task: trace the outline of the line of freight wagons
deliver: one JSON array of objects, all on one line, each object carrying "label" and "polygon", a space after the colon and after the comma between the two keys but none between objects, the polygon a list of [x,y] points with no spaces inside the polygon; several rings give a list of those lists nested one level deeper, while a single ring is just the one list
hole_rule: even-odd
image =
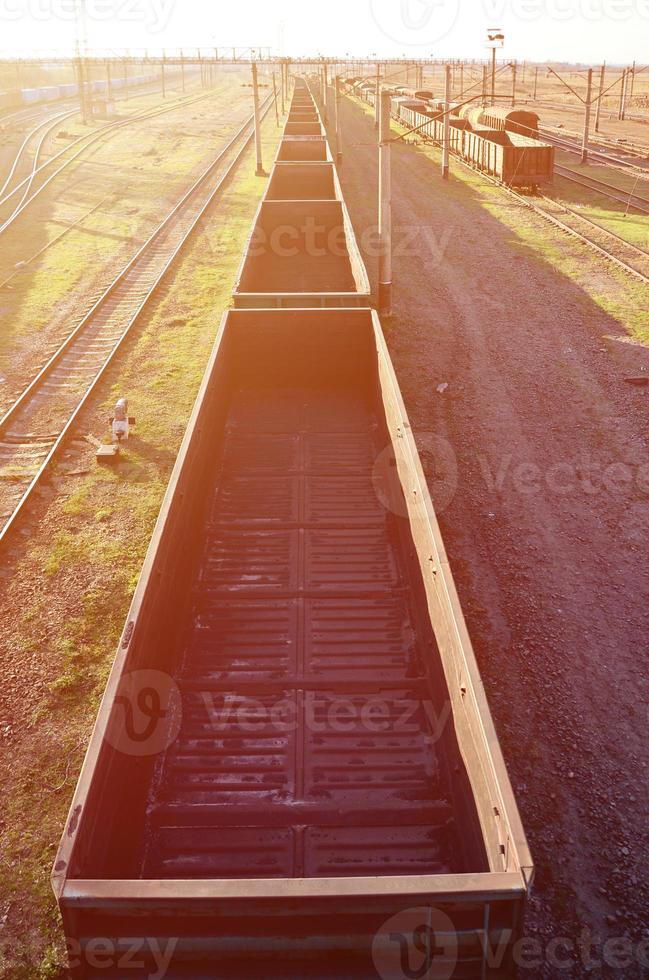
[{"label": "line of freight wagons", "polygon": [[[344,202],[320,113],[305,83],[298,79],[283,140],[243,260],[232,310],[225,315],[168,489],[121,640],[54,867],[53,881],[77,978],[122,977],[130,973],[88,954],[102,948],[125,954],[135,946],[146,977],[165,954],[169,980],[382,980],[407,975],[473,978],[509,977],[533,868],[412,433]],[[309,243],[305,229],[316,227],[324,237]]]},{"label": "line of freight wagons", "polygon": [[[518,108],[462,106],[451,104],[450,127],[450,150],[478,170],[492,176],[508,185],[534,188],[552,181],[554,175],[555,147],[537,139],[539,118],[535,113]],[[416,98],[395,92],[392,98],[392,115],[401,124],[414,131],[419,138],[441,144],[444,130],[444,103],[430,99]],[[346,91],[371,105],[375,105],[376,85],[357,81],[346,85]]]}]

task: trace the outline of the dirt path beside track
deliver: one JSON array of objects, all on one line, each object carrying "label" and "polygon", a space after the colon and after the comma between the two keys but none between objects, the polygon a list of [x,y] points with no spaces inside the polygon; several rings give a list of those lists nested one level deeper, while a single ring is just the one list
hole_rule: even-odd
[{"label": "dirt path beside track", "polygon": [[[393,154],[393,218],[395,227],[394,318],[384,325],[396,370],[425,464],[473,641],[536,863],[537,877],[526,932],[544,943],[543,964],[519,971],[522,978],[588,977],[608,938],[626,938],[623,949],[634,951],[615,960],[609,944],[600,976],[637,977],[649,975],[648,924],[647,751],[649,624],[649,461],[648,442],[649,390],[624,381],[649,367],[649,350],[628,340],[623,319],[616,320],[592,299],[607,289],[608,270],[589,256],[583,259],[589,291],[513,233],[494,208],[485,208],[473,188],[454,177],[445,185],[433,160],[418,149],[396,143]],[[359,240],[368,245],[376,220],[377,154],[373,124],[361,107],[345,98],[341,109],[345,156],[340,178]],[[569,246],[539,219],[540,236],[554,237],[559,254]],[[378,261],[363,249],[375,290]],[[584,929],[582,943],[592,938],[592,951],[576,945]],[[566,936],[569,950],[548,943]],[[515,206],[503,195],[503,212]]]}]

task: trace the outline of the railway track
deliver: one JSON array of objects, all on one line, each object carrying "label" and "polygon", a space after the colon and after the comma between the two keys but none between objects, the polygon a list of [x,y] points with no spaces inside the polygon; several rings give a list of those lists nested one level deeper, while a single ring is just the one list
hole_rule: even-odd
[{"label": "railway track", "polygon": [[[24,137],[22,142],[17,150],[13,160],[10,165],[6,178],[0,190],[0,200],[10,186],[15,176],[31,142],[41,129],[47,126],[47,130],[45,135],[50,132],[66,118],[76,114],[76,110],[69,110],[40,120]],[[42,146],[42,139],[38,149]]]},{"label": "railway track", "polygon": [[[649,251],[633,244],[589,218],[545,195],[541,195],[542,205],[534,204],[534,208],[559,227],[584,241],[606,259],[644,282],[649,282]],[[516,195],[528,203],[521,195]],[[611,247],[616,250],[611,252]]]},{"label": "railway track", "polygon": [[[0,420],[0,544],[4,543],[57,455],[75,421],[142,312],[205,212],[242,157],[254,135],[252,115],[246,121],[102,295]],[[264,118],[272,106],[270,95],[262,107]]]},{"label": "railway track", "polygon": [[585,174],[572,171],[568,168],[555,164],[555,174],[565,179],[601,194],[606,197],[633,208],[645,214],[649,214],[649,199],[643,197],[632,192],[628,193],[620,188]]},{"label": "railway track", "polygon": [[[583,215],[547,196],[541,195],[536,199],[541,203],[537,203],[464,160],[453,152],[453,157],[465,168],[481,175],[484,179],[501,188],[527,208],[534,211],[556,227],[578,239],[605,259],[640,281],[649,282],[649,252],[629,242]],[[587,178],[594,185],[591,189],[619,190],[592,178]],[[646,205],[649,214],[649,202],[641,198],[643,212]],[[440,149],[440,144],[434,140],[428,140]],[[629,198],[629,194],[621,199],[626,204]],[[570,179],[571,171],[567,171],[567,179]],[[581,175],[577,175],[577,182],[581,182]],[[554,168],[559,172],[565,168]]]},{"label": "railway track", "polygon": [[[537,213],[556,227],[579,240],[606,260],[642,282],[649,282],[649,252],[629,242],[583,215],[544,195],[539,195],[538,199],[544,204],[537,203],[499,181],[469,165],[457,156],[460,163],[470,170],[480,173],[487,180],[500,187],[527,208]],[[615,252],[610,250],[615,247]]]},{"label": "railway track", "polygon": [[[596,150],[591,147],[589,151],[589,159],[626,173],[630,173],[642,180],[649,180],[649,160],[644,167],[637,162]],[[560,150],[580,156],[582,151],[581,144],[562,139],[550,133],[542,128],[539,132],[541,138],[549,142]]]},{"label": "railway track", "polygon": [[[649,166],[649,145],[642,145],[629,141],[621,141],[597,133],[589,139],[590,144],[613,150],[627,157],[635,157]],[[581,138],[579,134],[551,126],[542,128],[542,132],[548,132],[557,138],[565,137],[581,147]],[[634,162],[629,159],[629,163]]]},{"label": "railway track", "polygon": [[[45,126],[43,131],[38,138],[33,153],[33,158],[27,174],[20,184],[23,191],[21,198],[15,205],[13,214],[17,213],[27,201],[33,184],[39,171],[39,163],[44,146],[49,136],[65,119],[77,114],[75,110],[63,114]],[[43,128],[43,124],[31,131],[19,149],[13,163],[5,185],[0,193],[0,197],[11,182],[24,156],[26,156],[28,146],[31,141]]]},{"label": "railway track", "polygon": [[150,119],[209,98],[211,93],[180,100],[170,105],[158,106],[117,121],[90,133],[84,134],[71,142],[38,167],[33,168],[32,172],[13,188],[10,192],[0,199],[0,208],[27,186],[31,187],[34,180],[72,150],[79,147],[68,159],[63,161],[34,191],[31,195],[23,199],[0,225],[0,235],[7,231],[13,224],[49,185],[53,180],[63,172],[90,148],[102,140],[113,135],[117,131],[126,126]]}]

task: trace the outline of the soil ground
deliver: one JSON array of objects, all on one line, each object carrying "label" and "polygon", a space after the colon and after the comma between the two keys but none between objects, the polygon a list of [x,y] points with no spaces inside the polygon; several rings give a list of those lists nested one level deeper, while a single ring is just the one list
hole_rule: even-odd
[{"label": "soil ground", "polygon": [[[647,292],[620,291],[620,281],[601,261],[533,216],[526,219],[500,189],[480,190],[476,179],[453,162],[450,182],[441,181],[438,151],[393,145],[394,315],[385,325],[392,357],[423,458],[484,680],[536,863],[536,882],[525,933],[544,942],[543,965],[519,971],[522,978],[585,977],[593,968],[577,945],[580,935],[593,940],[591,963],[603,958],[603,942],[620,937],[635,953],[624,961],[608,956],[597,975],[636,978],[649,975],[640,943],[647,938],[649,895],[645,870],[649,855],[646,810],[649,783],[647,743],[649,626],[649,515],[648,390],[624,383],[627,376],[649,368],[649,350],[630,338],[646,320]],[[342,110],[344,161],[340,178],[358,238],[365,246],[376,223],[377,154],[373,121],[360,105],[345,98]],[[377,259],[362,248],[375,287]],[[566,936],[570,951],[557,953],[556,940]]]}]

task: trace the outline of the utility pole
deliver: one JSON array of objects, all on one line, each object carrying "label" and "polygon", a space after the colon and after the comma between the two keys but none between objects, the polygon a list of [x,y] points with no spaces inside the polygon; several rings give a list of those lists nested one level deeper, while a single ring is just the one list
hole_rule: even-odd
[{"label": "utility pole", "polygon": [[328,121],[328,68],[325,61],[323,68],[323,114],[325,125]]},{"label": "utility pole", "polygon": [[535,68],[534,83],[533,96],[533,100],[535,103],[537,99],[538,79],[538,74],[539,70],[537,65]]},{"label": "utility pole", "polygon": [[379,308],[380,315],[390,316],[392,312],[392,229],[391,206],[391,146],[390,137],[391,97],[389,92],[381,90],[378,143],[379,142]]},{"label": "utility pole", "polygon": [[256,176],[261,177],[266,176],[263,166],[260,117],[259,106],[259,94],[257,64],[253,61],[252,70],[254,109],[254,120],[256,153],[257,161]]},{"label": "utility pole", "polygon": [[517,69],[517,65],[514,60],[512,63],[512,98],[511,105],[513,108],[516,104],[516,91]]},{"label": "utility pole", "polygon": [[86,15],[85,0],[79,0],[75,4],[76,26],[76,41],[78,68],[78,80],[80,103],[83,123],[87,125],[91,121],[92,113],[92,105],[91,86],[86,84],[86,73],[85,56],[87,45],[85,13]]},{"label": "utility pole", "polygon": [[595,126],[595,132],[599,132],[599,127],[605,81],[606,63],[604,62],[601,67],[600,72],[599,91],[596,109]]},{"label": "utility pole", "polygon": [[592,89],[593,69],[589,68],[587,78],[587,91],[585,107],[584,131],[581,158],[581,163],[585,165],[588,161],[589,138],[590,132],[590,121],[592,102]]},{"label": "utility pole", "polygon": [[636,61],[634,60],[632,64],[631,73],[631,81],[629,97],[630,102],[632,103],[634,91],[635,78],[636,70]]},{"label": "utility pole", "polygon": [[448,179],[449,175],[450,132],[450,108],[451,72],[450,65],[445,65],[445,92],[444,115],[443,138],[442,171],[442,175],[443,179]]},{"label": "utility pole", "polygon": [[377,61],[376,68],[376,77],[375,100],[375,129],[379,129],[381,92],[381,83],[380,66]]},{"label": "utility pole", "polygon": [[496,49],[494,46],[492,50],[491,83],[491,105],[494,106],[495,104],[496,82]]},{"label": "utility pole", "polygon": [[627,98],[631,69],[626,69],[623,79],[622,93],[621,108],[620,119],[625,120]]},{"label": "utility pole", "polygon": [[626,69],[624,69],[621,78],[621,83],[619,104],[618,113],[618,119],[623,119],[624,103],[625,94],[626,76]]},{"label": "utility pole", "polygon": [[284,86],[285,80],[285,67],[283,62],[280,62],[280,90],[281,108],[282,116],[284,115],[285,107],[284,108],[285,94],[285,90]]},{"label": "utility pole", "polygon": [[279,128],[279,119],[278,100],[276,79],[276,75],[273,70],[273,84],[274,102],[276,119],[276,123]]},{"label": "utility pole", "polygon": [[487,66],[483,65],[482,91],[482,100],[485,104],[487,100]]},{"label": "utility pole", "polygon": [[340,97],[341,81],[340,76],[336,75],[334,81],[335,103],[334,101],[335,111],[335,139],[336,161],[337,166],[341,166],[343,157],[342,151],[341,132],[340,107]]}]

